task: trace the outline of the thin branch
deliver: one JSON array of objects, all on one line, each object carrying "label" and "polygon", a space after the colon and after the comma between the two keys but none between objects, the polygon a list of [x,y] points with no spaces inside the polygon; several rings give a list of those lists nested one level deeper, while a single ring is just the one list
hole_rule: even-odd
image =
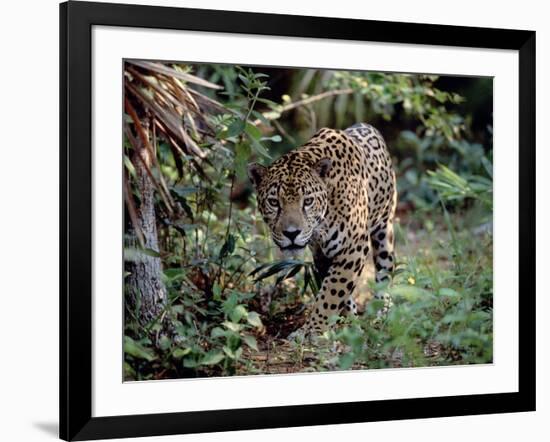
[{"label": "thin branch", "polygon": [[282,113],[286,112],[295,108],[301,106],[307,105],[312,103],[332,96],[353,94],[354,90],[350,88],[346,89],[327,91],[317,95],[313,96],[291,103],[282,107]]},{"label": "thin branch", "polygon": [[275,127],[279,133],[280,133],[286,138],[293,144],[296,144],[296,142],[295,138],[291,136],[277,120],[272,120],[272,122]]},{"label": "thin branch", "polygon": [[[230,229],[232,220],[233,206],[233,200],[232,196],[234,187],[235,177],[234,171],[231,175],[231,185],[229,193],[229,212],[228,216],[227,227],[225,237],[225,242],[227,242],[230,234]],[[221,275],[223,262],[224,258],[221,258],[219,264],[218,271],[215,279],[213,280],[220,282]],[[225,283],[222,289],[222,294],[226,287],[226,286]]]},{"label": "thin branch", "polygon": [[[351,94],[355,92],[353,89],[349,88],[347,89],[340,89],[336,90],[328,91],[309,97],[303,99],[286,105],[281,107],[278,111],[272,111],[266,112],[262,114],[267,120],[274,120],[280,117],[281,114],[302,106],[306,106],[313,103],[330,97],[342,95],[347,95]],[[258,125],[262,122],[259,119],[254,121],[253,125]]]}]

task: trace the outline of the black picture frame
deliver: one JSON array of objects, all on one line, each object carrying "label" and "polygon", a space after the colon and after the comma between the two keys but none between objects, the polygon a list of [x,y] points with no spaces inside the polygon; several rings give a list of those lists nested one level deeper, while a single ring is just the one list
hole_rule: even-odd
[{"label": "black picture frame", "polygon": [[[83,2],[68,2],[60,5],[60,286],[60,438],[67,440],[82,440],[283,427],[527,411],[535,411],[535,31],[528,31],[328,18]],[[519,54],[519,209],[519,272],[521,283],[519,298],[519,392],[374,401],[139,415],[92,417],[92,240],[92,143],[91,28],[95,25],[203,31],[383,42],[517,50]]]}]

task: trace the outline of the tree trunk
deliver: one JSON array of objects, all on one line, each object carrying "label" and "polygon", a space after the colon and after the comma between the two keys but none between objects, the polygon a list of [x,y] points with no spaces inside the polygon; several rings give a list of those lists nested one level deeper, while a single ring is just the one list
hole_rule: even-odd
[{"label": "tree trunk", "polygon": [[[130,309],[138,315],[138,321],[141,326],[149,325],[153,320],[158,319],[165,309],[167,301],[167,293],[162,278],[161,259],[138,251],[135,255],[135,259],[127,263],[127,270],[131,273],[126,279],[126,291]],[[154,203],[154,186],[146,168],[151,166],[152,159],[149,152],[137,137],[137,143],[141,148],[135,151],[132,161],[136,171],[136,183],[140,200],[140,204],[137,211],[137,223],[142,235],[144,248],[159,252],[158,236]],[[138,250],[138,238],[134,229],[127,241],[128,247]]]}]

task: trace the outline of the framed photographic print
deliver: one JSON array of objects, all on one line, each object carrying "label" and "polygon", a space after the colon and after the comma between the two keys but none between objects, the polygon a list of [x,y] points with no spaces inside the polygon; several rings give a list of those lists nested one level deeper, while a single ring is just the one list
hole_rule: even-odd
[{"label": "framed photographic print", "polygon": [[65,441],[522,411],[535,410],[535,32],[526,31],[67,1],[60,6],[61,155],[60,435]]}]

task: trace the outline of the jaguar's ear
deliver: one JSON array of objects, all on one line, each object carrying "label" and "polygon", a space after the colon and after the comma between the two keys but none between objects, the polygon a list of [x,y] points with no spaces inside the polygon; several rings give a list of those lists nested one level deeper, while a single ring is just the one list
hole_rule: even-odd
[{"label": "jaguar's ear", "polygon": [[332,165],[332,161],[328,158],[323,158],[318,161],[315,164],[313,168],[318,173],[321,178],[325,178],[330,170]]},{"label": "jaguar's ear", "polygon": [[255,188],[258,188],[268,168],[257,163],[250,163],[247,168],[248,175]]}]

